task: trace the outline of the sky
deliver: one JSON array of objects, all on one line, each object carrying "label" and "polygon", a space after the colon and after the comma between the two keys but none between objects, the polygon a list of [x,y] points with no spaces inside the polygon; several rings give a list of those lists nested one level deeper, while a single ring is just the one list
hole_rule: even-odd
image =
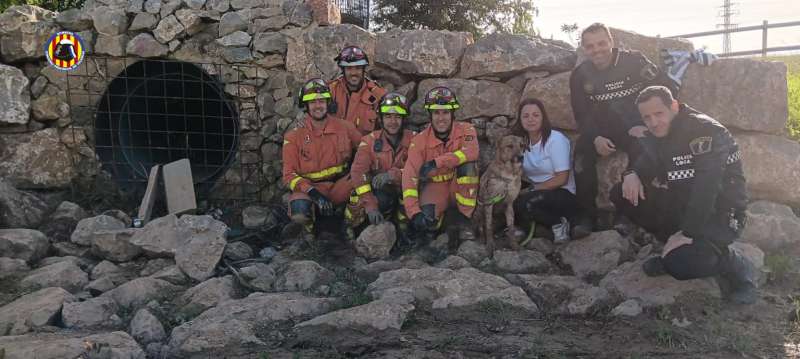
[{"label": "sky", "polygon": [[[533,0],[540,12],[534,21],[542,37],[568,40],[569,36],[560,31],[561,24],[578,23],[579,30],[594,22],[602,22],[610,26],[624,29],[651,36],[659,35],[663,37],[697,32],[717,30],[717,25],[723,22],[719,15],[724,0]],[[764,20],[774,23],[793,21],[800,21],[800,0],[731,0],[737,13],[730,21],[740,26],[761,25]],[[768,32],[768,46],[777,46],[800,45],[800,26],[771,29]],[[760,30],[731,34],[732,51],[756,50],[761,48],[762,34]],[[722,35],[690,39],[697,48],[706,47],[709,51],[717,53],[722,51]]]}]

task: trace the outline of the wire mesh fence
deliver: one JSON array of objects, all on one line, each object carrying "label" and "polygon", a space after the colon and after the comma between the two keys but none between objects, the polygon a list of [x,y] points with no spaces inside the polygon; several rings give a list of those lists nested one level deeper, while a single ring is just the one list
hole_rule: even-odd
[{"label": "wire mesh fence", "polygon": [[339,7],[342,18],[342,23],[347,23],[357,25],[365,29],[369,29],[370,18],[370,0],[335,0],[338,7]]}]

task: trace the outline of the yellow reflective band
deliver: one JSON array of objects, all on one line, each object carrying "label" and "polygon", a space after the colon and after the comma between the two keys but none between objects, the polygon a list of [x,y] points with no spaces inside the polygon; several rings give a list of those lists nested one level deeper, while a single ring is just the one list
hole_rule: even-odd
[{"label": "yellow reflective band", "polygon": [[415,189],[408,189],[403,192],[403,197],[404,199],[408,197],[418,197],[418,191]]},{"label": "yellow reflective band", "polygon": [[309,173],[302,176],[312,180],[316,180],[320,179],[343,172],[346,166],[344,164],[339,166],[332,167],[318,172]]},{"label": "yellow reflective band", "polygon": [[453,110],[457,109],[461,106],[459,105],[446,105],[432,104],[423,106],[427,109],[442,109]]},{"label": "yellow reflective band", "polygon": [[371,191],[371,187],[370,184],[365,184],[361,186],[360,186],[355,189],[357,194],[360,195],[362,195]]},{"label": "yellow reflective band", "polygon": [[331,94],[329,92],[325,92],[323,93],[313,93],[307,94],[302,97],[302,102],[306,102],[318,99],[327,99],[331,98]]},{"label": "yellow reflective band", "polygon": [[366,142],[362,141],[361,141],[359,145],[359,147],[364,146],[368,145],[367,144]]},{"label": "yellow reflective band", "polygon": [[[399,106],[381,106],[380,108],[380,112],[383,113],[394,113],[402,115],[406,115],[407,114],[406,110]],[[389,112],[392,111],[394,112]]]},{"label": "yellow reflective band", "polygon": [[349,199],[350,203],[353,204],[357,204],[359,200],[359,197],[357,196],[350,196]]},{"label": "yellow reflective band", "polygon": [[455,174],[451,172],[451,173],[431,177],[431,180],[434,182],[445,182],[451,180],[454,176]]},{"label": "yellow reflective band", "polygon": [[471,207],[475,207],[476,205],[476,200],[463,197],[460,193],[456,193],[456,199],[459,204]]},{"label": "yellow reflective band", "polygon": [[345,208],[344,214],[345,218],[349,220],[352,219],[352,215],[349,209],[350,208]]},{"label": "yellow reflective band", "polygon": [[459,165],[460,165],[466,162],[467,160],[466,156],[463,151],[459,150],[458,150],[453,153],[459,160]]},{"label": "yellow reflective band", "polygon": [[289,144],[290,142],[288,140],[284,140],[283,145]]},{"label": "yellow reflective band", "polygon": [[302,178],[303,177],[297,176],[291,180],[289,184],[290,188],[292,191],[296,188],[297,184]]},{"label": "yellow reflective band", "polygon": [[478,184],[479,182],[479,177],[471,176],[464,176],[466,177],[461,177],[457,178],[457,184]]}]

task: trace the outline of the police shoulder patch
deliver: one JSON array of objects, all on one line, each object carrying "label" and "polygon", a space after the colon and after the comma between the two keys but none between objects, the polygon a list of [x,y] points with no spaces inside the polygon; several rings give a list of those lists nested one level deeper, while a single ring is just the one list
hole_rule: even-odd
[{"label": "police shoulder patch", "polygon": [[712,137],[708,136],[702,136],[704,137],[699,137],[692,140],[689,144],[691,150],[693,155],[701,155],[710,152],[712,149]]}]

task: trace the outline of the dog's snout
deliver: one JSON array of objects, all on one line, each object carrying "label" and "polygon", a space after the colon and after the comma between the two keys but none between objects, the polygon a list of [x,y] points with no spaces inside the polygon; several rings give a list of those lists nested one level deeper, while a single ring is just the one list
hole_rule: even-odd
[{"label": "dog's snout", "polygon": [[523,158],[523,155],[517,155],[515,158],[516,161],[521,162],[522,162]]}]

